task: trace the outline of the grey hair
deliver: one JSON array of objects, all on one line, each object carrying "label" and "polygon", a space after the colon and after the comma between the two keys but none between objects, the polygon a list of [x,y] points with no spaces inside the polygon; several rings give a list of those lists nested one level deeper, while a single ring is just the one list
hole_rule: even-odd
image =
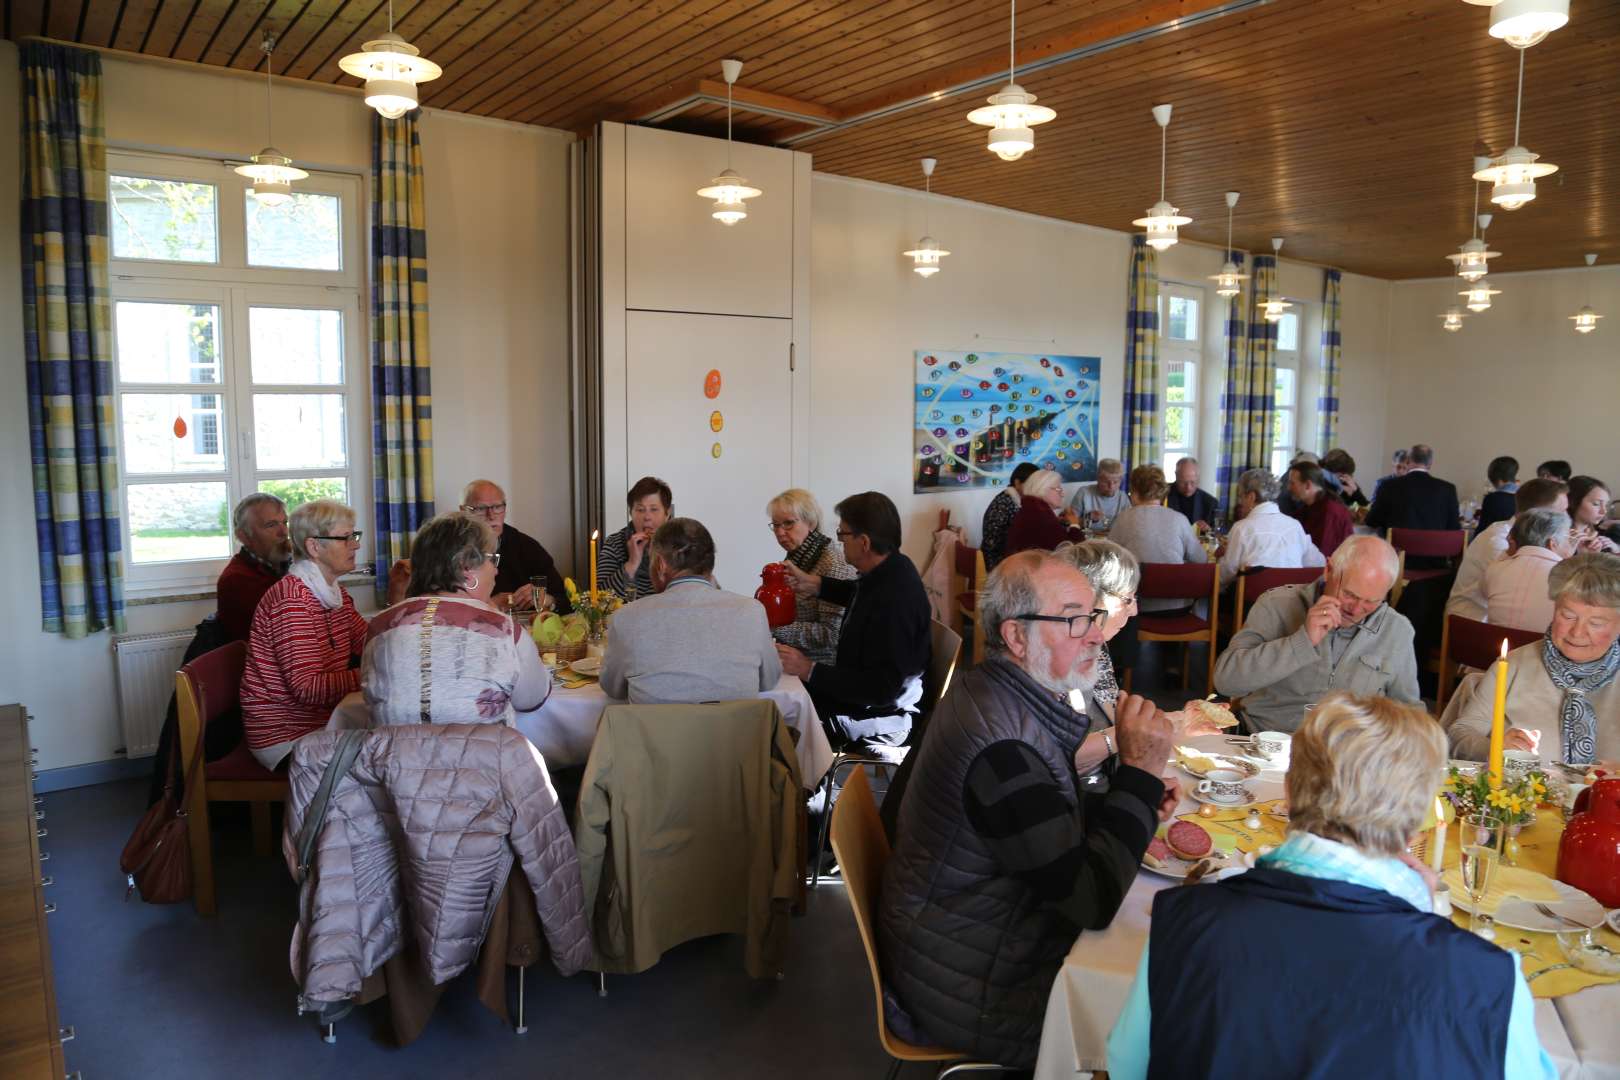
[{"label": "grey hair", "polygon": [[1175,470],[1178,471],[1182,465],[1190,464],[1198,467],[1199,463],[1197,457],[1185,456],[1178,459],[1175,465]]},{"label": "grey hair", "polygon": [[1425,467],[1432,466],[1434,459],[1434,450],[1431,445],[1418,443],[1412,446],[1409,452],[1408,460],[1411,465]]},{"label": "grey hair", "polygon": [[1510,531],[1510,540],[1520,548],[1529,547],[1549,548],[1555,539],[1567,535],[1572,526],[1572,520],[1567,513],[1548,508],[1537,508],[1520,513],[1514,518]]},{"label": "grey hair", "polygon": [[1382,538],[1371,535],[1355,535],[1344,540],[1329,560],[1330,570],[1335,577],[1340,577],[1358,562],[1377,560],[1387,578],[1386,591],[1393,587],[1400,574],[1399,556],[1393,547]]},{"label": "grey hair", "polygon": [[807,524],[812,531],[819,531],[823,520],[822,509],[813,494],[807,490],[799,488],[791,488],[782,492],[769,501],[766,509],[769,516],[775,508],[781,507],[788,510],[799,520]]},{"label": "grey hair", "polygon": [[1022,492],[1025,497],[1044,498],[1047,492],[1054,488],[1061,488],[1062,480],[1060,475],[1056,471],[1045,469],[1040,469],[1025,479],[1023,483]]},{"label": "grey hair", "polygon": [[491,480],[479,478],[468,482],[463,489],[460,505],[468,505],[473,490],[480,486],[490,486],[500,492],[503,500],[506,498],[506,492],[499,484]]},{"label": "grey hair", "polygon": [[1314,452],[1302,448],[1297,450],[1290,463],[1291,464],[1298,464],[1304,462],[1308,462],[1312,464],[1320,464],[1320,457]]},{"label": "grey hair", "polygon": [[245,497],[236,504],[232,516],[233,532],[241,539],[248,525],[248,517],[253,508],[270,502],[285,511],[285,502],[280,498],[267,492],[256,492]]},{"label": "grey hair", "polygon": [[1577,602],[1620,610],[1620,555],[1605,553],[1583,553],[1561,561],[1552,568],[1548,579],[1549,597],[1555,603],[1567,597]]},{"label": "grey hair", "polygon": [[289,530],[292,543],[294,560],[308,559],[306,541],[319,537],[338,535],[342,532],[352,531],[356,518],[354,510],[348,506],[335,500],[322,500],[306,502],[293,511],[289,519]]},{"label": "grey hair", "polygon": [[1073,565],[1054,553],[1036,550],[1029,550],[1007,557],[989,575],[977,601],[977,613],[983,619],[986,656],[1005,656],[1008,650],[1000,631],[1002,624],[1018,615],[1039,610],[1040,600],[1036,579],[1041,570],[1052,564]]},{"label": "grey hair", "polygon": [[1408,462],[1409,456],[1409,451],[1404,448],[1400,448],[1393,451],[1391,460],[1393,465],[1400,465]]},{"label": "grey hair", "polygon": [[1073,563],[1089,580],[1097,592],[1118,599],[1124,599],[1135,592],[1140,582],[1141,574],[1139,562],[1131,552],[1117,543],[1102,538],[1077,543],[1068,542],[1059,546],[1055,553]]},{"label": "grey hair", "polygon": [[1256,468],[1244,471],[1238,478],[1237,493],[1239,498],[1246,493],[1254,493],[1260,502],[1276,502],[1280,489],[1279,481],[1268,470]]},{"label": "grey hair", "polygon": [[1122,462],[1117,459],[1109,458],[1101,458],[1097,464],[1098,475],[1123,475],[1125,470]]}]

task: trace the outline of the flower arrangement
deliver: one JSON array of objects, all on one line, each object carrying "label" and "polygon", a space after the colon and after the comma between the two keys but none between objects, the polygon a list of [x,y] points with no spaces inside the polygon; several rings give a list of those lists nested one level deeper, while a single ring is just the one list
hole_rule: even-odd
[{"label": "flower arrangement", "polygon": [[1454,805],[1459,816],[1482,812],[1499,814],[1509,825],[1526,825],[1535,820],[1535,807],[1544,800],[1548,790],[1546,773],[1531,770],[1515,780],[1505,780],[1500,787],[1494,789],[1490,786],[1488,770],[1481,768],[1476,772],[1466,773],[1452,765],[1443,793]]},{"label": "flower arrangement", "polygon": [[581,592],[571,578],[564,578],[565,592],[575,612],[585,620],[590,641],[599,641],[611,615],[623,606],[623,602],[616,594],[597,590],[593,601],[592,592]]}]

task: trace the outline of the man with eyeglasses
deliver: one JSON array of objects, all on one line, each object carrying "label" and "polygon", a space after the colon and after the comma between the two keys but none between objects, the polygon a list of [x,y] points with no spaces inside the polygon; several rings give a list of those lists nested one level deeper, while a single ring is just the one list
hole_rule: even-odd
[{"label": "man with eyeglasses", "polygon": [[990,575],[977,607],[985,622],[987,660],[958,673],[934,710],[902,801],[893,850],[883,881],[877,933],[888,990],[885,1013],[896,1035],[1020,1069],[1034,1065],[1050,988],[1077,934],[1108,927],[1136,876],[1143,852],[1180,797],[1176,782],[1161,779],[1174,738],[1170,719],[1144,698],[1125,694],[1116,705],[1111,782],[1105,794],[1082,794],[1074,760],[1093,723],[1088,716],[1107,615],[1085,575],[1069,559],[1033,549],[1010,556]]},{"label": "man with eyeglasses", "polygon": [[1325,580],[1306,585],[1278,587],[1261,596],[1215,666],[1215,689],[1221,694],[1241,698],[1245,730],[1294,732],[1303,721],[1306,709],[1334,689],[1364,696],[1385,696],[1410,704],[1420,703],[1413,624],[1384,602],[1399,573],[1398,555],[1386,541],[1374,536],[1354,536],[1342,542],[1329,561]]},{"label": "man with eyeglasses", "polygon": [[506,518],[508,508],[506,492],[491,480],[477,479],[465,486],[460,510],[486,520],[497,540],[498,571],[490,603],[503,611],[534,608],[535,594],[532,579],[540,576],[546,580],[546,605],[565,615],[571,612],[562,577],[551,554],[536,540],[507,523]]}]

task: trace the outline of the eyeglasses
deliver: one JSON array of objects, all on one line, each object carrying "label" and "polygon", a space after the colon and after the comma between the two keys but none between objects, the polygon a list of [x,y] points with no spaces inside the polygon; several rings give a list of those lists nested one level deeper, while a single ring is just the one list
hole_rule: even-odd
[{"label": "eyeglasses", "polygon": [[498,553],[488,553],[485,557],[490,563],[498,569],[501,559],[501,555]]},{"label": "eyeglasses", "polygon": [[788,531],[795,527],[798,523],[797,519],[785,519],[781,521],[770,521],[767,525],[772,532],[784,531]]},{"label": "eyeglasses", "polygon": [[461,509],[462,511],[483,516],[491,516],[504,513],[508,507],[505,501],[499,503],[463,505]]},{"label": "eyeglasses", "polygon": [[846,541],[862,534],[843,529],[837,529],[834,536],[840,541]]},{"label": "eyeglasses", "polygon": [[363,535],[361,531],[357,530],[346,534],[336,535],[320,535],[311,538],[322,540],[338,542],[353,542],[358,543]]},{"label": "eyeglasses", "polygon": [[1069,637],[1077,639],[1085,636],[1094,625],[1100,629],[1105,627],[1108,616],[1106,609],[1098,608],[1088,613],[1069,616],[1051,615],[1032,613],[1017,615],[1012,618],[1021,621],[1039,621],[1063,623],[1067,624]]}]

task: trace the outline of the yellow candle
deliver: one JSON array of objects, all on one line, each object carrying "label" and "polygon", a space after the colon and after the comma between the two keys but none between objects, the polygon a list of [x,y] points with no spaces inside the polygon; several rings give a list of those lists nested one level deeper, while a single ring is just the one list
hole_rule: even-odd
[{"label": "yellow candle", "polygon": [[1435,803],[1434,812],[1436,820],[1431,841],[1429,854],[1431,867],[1437,874],[1442,872],[1447,826],[1444,815],[1443,797],[1437,795]]},{"label": "yellow candle", "polygon": [[597,602],[598,597],[597,576],[597,547],[599,535],[599,530],[593,530],[590,540],[590,553],[589,557],[590,565],[590,597],[593,607]]},{"label": "yellow candle", "polygon": [[1507,688],[1507,659],[1508,641],[1503,639],[1500,658],[1495,666],[1495,692],[1489,748],[1488,764],[1490,785],[1493,789],[1501,786],[1503,775],[1505,704]]}]

